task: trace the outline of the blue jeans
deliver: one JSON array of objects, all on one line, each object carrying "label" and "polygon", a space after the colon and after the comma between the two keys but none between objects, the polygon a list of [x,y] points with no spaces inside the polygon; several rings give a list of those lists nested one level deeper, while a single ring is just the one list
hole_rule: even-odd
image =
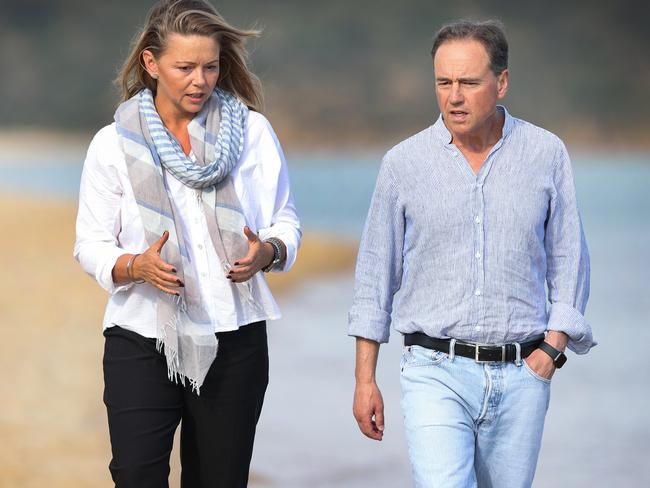
[{"label": "blue jeans", "polygon": [[452,487],[506,488],[531,487],[541,443],[544,421],[550,398],[550,380],[539,377],[522,361],[518,367],[515,363],[478,363],[468,358],[450,355],[418,346],[404,347],[401,364],[402,406],[414,483],[417,488]]}]

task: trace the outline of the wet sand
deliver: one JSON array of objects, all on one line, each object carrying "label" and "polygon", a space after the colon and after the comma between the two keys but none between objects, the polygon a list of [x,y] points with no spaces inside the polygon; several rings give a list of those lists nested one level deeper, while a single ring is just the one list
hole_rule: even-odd
[{"label": "wet sand", "polygon": [[[72,260],[74,209],[70,203],[0,196],[0,222],[4,231],[0,259],[4,279],[0,284],[0,365],[4,374],[0,386],[0,487],[111,487],[107,466],[110,456],[104,408],[101,399],[101,321],[106,295]],[[650,205],[647,168],[634,164],[616,170],[598,165],[581,169],[578,188],[592,263],[592,284],[587,316],[599,345],[584,358],[569,353],[569,362],[553,379],[552,396],[534,488],[569,487],[650,486],[650,423],[646,417],[650,407],[650,357],[645,350],[650,339],[647,264],[650,235],[646,222]],[[346,336],[346,316],[352,293],[351,267],[356,246],[336,244],[307,234],[295,271],[274,283],[284,318],[269,325],[271,375],[252,462],[251,488],[365,488],[403,488],[411,485],[399,405],[399,372],[400,336],[393,334],[390,344],[381,348],[378,376],[387,408],[387,435],[381,444],[362,438],[350,413],[353,384],[354,341]],[[173,461],[172,486],[178,486],[178,467]]]},{"label": "wet sand", "polygon": [[[107,467],[111,455],[102,396],[103,382],[101,368],[103,341],[100,328],[107,295],[80,267],[72,257],[76,208],[73,204],[58,200],[39,200],[3,194],[0,198],[0,221],[3,231],[0,258],[3,279],[0,283],[0,366],[3,378],[0,382],[0,488],[38,487],[43,488],[112,487]],[[352,243],[334,242],[307,234],[297,263],[290,275],[272,275],[271,285],[276,295],[282,295],[311,277],[348,269],[354,264],[356,248]],[[178,471],[173,469],[171,486],[178,486]]]}]

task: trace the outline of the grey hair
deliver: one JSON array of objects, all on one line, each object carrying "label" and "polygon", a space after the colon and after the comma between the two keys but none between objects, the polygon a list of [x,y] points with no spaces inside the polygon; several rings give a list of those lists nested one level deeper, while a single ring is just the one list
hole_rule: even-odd
[{"label": "grey hair", "polygon": [[504,70],[508,68],[508,45],[505,34],[503,24],[496,20],[490,20],[479,22],[462,20],[445,25],[438,31],[433,40],[433,46],[431,52],[432,59],[434,57],[439,47],[446,42],[456,40],[464,40],[468,39],[475,40],[481,43],[487,51],[490,62],[490,68],[495,75],[500,75]]}]

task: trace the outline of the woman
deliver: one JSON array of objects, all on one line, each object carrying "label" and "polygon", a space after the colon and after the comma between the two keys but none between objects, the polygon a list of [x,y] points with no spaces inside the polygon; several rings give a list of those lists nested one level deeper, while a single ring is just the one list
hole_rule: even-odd
[{"label": "woman", "polygon": [[181,420],[182,486],[191,487],[246,487],[255,431],[268,379],[268,362],[265,320],[279,318],[279,312],[261,271],[287,271],[294,262],[301,235],[281,148],[268,121],[258,112],[261,102],[259,80],[247,69],[244,40],[259,33],[232,28],[209,4],[199,0],[159,1],[151,13],[119,76],[124,99],[115,114],[115,122],[99,131],[90,144],[81,181],[75,258],[110,294],[104,320],[104,399],[107,409],[113,457],[109,467],[117,488],[168,486],[169,460],[175,429]]}]

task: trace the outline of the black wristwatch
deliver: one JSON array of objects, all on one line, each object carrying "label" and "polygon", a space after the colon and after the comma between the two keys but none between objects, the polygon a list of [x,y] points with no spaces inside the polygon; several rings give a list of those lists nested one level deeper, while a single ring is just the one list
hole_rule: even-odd
[{"label": "black wristwatch", "polygon": [[556,368],[560,368],[566,363],[567,359],[566,355],[562,352],[556,349],[546,342],[541,342],[541,344],[537,347],[551,357]]}]

